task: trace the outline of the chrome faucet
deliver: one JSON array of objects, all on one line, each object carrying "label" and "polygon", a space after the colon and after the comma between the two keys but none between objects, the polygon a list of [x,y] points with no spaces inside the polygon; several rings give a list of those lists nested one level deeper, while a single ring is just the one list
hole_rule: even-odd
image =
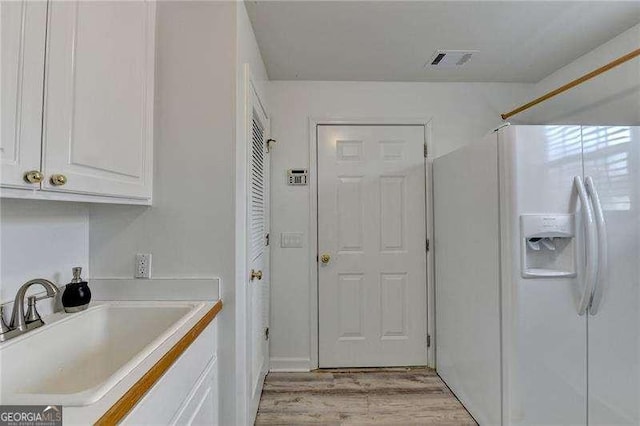
[{"label": "chrome faucet", "polygon": [[[5,341],[39,327],[45,324],[44,323],[37,312],[35,304],[36,301],[48,298],[53,298],[58,294],[59,290],[51,281],[40,278],[31,280],[21,286],[16,295],[15,299],[10,323],[6,332],[4,327],[2,327],[3,331],[0,335],[0,342]],[[29,296],[29,310],[27,314],[28,318],[26,318],[24,310],[24,300],[28,289],[35,284],[39,284],[45,288],[46,292],[46,296],[37,297],[33,296]]]}]

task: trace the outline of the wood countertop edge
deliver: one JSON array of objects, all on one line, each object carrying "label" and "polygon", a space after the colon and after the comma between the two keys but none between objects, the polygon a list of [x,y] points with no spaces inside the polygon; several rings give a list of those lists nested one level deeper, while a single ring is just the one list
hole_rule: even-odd
[{"label": "wood countertop edge", "polygon": [[212,321],[222,309],[223,304],[220,299],[175,345],[170,349],[114,404],[96,421],[95,425],[114,425],[121,421],[144,396],[163,375],[196,339]]}]

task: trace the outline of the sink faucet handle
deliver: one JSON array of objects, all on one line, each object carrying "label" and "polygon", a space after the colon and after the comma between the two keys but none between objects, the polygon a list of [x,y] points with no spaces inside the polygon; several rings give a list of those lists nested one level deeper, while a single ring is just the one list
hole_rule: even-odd
[{"label": "sink faucet handle", "polygon": [[42,321],[36,307],[36,301],[39,299],[35,296],[28,296],[28,307],[27,311],[25,315],[25,323],[28,324],[39,321]]},{"label": "sink faucet handle", "polygon": [[3,334],[11,330],[11,329],[6,323],[4,319],[4,305],[0,305],[0,334]]},{"label": "sink faucet handle", "polygon": [[28,299],[32,298],[31,297],[35,298],[35,301],[38,301],[48,299],[53,297],[55,297],[48,294],[43,294],[45,295],[37,296],[29,296]]}]

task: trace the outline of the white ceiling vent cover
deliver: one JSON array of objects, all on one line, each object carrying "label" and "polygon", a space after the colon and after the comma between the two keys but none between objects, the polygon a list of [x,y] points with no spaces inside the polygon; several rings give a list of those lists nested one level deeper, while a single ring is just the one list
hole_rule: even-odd
[{"label": "white ceiling vent cover", "polygon": [[426,65],[427,67],[440,68],[451,68],[463,66],[468,63],[472,56],[478,53],[478,51],[470,50],[437,50]]}]

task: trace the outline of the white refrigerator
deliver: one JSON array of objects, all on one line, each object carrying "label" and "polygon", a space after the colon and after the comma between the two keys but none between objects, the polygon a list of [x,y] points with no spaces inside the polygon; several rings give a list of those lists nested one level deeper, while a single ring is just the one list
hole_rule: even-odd
[{"label": "white refrigerator", "polygon": [[434,160],[434,197],[436,300],[436,361],[438,373],[481,425],[640,425],[640,127],[618,126],[544,126],[507,126],[470,145]]}]

